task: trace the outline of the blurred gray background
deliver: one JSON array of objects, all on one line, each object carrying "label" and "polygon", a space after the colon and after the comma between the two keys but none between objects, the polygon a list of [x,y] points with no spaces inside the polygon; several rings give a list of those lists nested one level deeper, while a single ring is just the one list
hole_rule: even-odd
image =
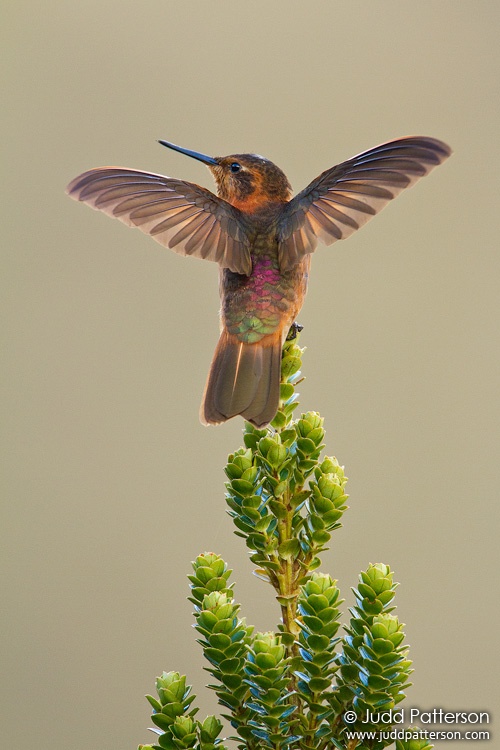
[{"label": "blurred gray background", "polygon": [[215,155],[247,151],[261,153],[283,167],[297,192],[323,170],[383,141],[409,134],[431,135],[449,142],[456,154],[350,240],[314,254],[308,299],[300,316],[306,352],[300,404],[325,416],[328,449],[347,467],[351,507],[323,565],[338,580],[349,605],[359,571],[372,562],[384,561],[396,570],[398,614],[405,623],[415,669],[407,706],[492,710],[499,702],[498,680],[494,678],[498,613],[497,378],[499,365],[497,264],[499,5],[479,0],[306,2],[81,2],[55,0],[46,4],[10,3],[3,24],[6,78],[3,99],[4,203],[4,425],[3,616],[2,742],[48,750],[123,750],[152,739],[148,706],[143,697],[163,669],[188,673],[203,714],[217,710],[194,633],[185,577],[195,556],[206,549],[221,552],[235,572],[236,594],[248,619],[262,630],[275,628],[279,611],[270,589],[253,577],[244,544],[234,536],[223,498],[223,462],[242,443],[240,419],[214,429],[198,424],[198,406],[218,332],[217,267],[165,251],[147,237],[67,199],[66,182],[87,168],[112,164],[151,170],[213,186],[203,165],[158,146],[158,137]]}]

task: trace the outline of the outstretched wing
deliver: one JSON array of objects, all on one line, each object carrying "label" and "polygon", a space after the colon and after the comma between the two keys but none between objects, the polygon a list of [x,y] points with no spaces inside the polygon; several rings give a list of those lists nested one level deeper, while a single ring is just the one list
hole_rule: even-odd
[{"label": "outstretched wing", "polygon": [[319,240],[329,245],[338,240],[347,238],[381,210],[404,189],[409,187],[451,155],[451,149],[444,143],[434,138],[415,136],[400,139],[382,144],[324,172],[287,204],[282,215],[279,228],[279,262],[282,271],[296,264],[304,255],[314,252]]},{"label": "outstretched wing", "polygon": [[115,167],[104,167],[88,171],[75,178],[67,187],[68,194],[76,200],[83,201],[95,209],[100,210],[130,226],[152,236],[156,241],[180,254],[211,260],[237,273],[250,275],[252,266],[247,237],[240,220],[240,211],[206,189],[191,183],[148,172]]}]

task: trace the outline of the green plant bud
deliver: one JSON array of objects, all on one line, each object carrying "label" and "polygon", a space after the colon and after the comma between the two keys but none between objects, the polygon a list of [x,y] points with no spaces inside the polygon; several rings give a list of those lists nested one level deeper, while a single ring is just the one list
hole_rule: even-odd
[{"label": "green plant bud", "polygon": [[284,650],[281,645],[280,638],[272,632],[267,632],[265,633],[257,633],[254,642],[254,653],[265,653],[277,648],[283,658]]},{"label": "green plant bud", "polygon": [[374,637],[388,639],[397,647],[403,638],[401,631],[402,625],[395,616],[388,614],[383,614],[374,618],[372,625],[371,632]]},{"label": "green plant bud", "polygon": [[343,492],[342,488],[336,480],[335,475],[322,475],[317,482],[317,486],[319,491],[323,497],[333,501],[343,496]]},{"label": "green plant bud", "polygon": [[[253,629],[247,626],[244,620],[238,620],[237,613],[239,607],[229,594],[215,591],[204,597],[202,607],[195,606],[196,628],[203,637],[200,641],[204,654],[211,666],[207,669],[218,682],[208,687],[215,690],[221,704],[232,712],[232,724],[237,729],[245,724],[246,720],[251,713],[244,705],[250,689],[243,681],[245,660],[248,647],[252,640],[251,633]],[[214,750],[214,746],[221,746],[219,741],[212,740],[204,735],[202,741],[200,729],[200,750]]]},{"label": "green plant bud", "polygon": [[215,616],[217,620],[226,618],[232,613],[234,608],[232,603],[224,592],[212,592],[205,597],[203,601],[203,609]]},{"label": "green plant bud", "polygon": [[258,447],[259,451],[264,458],[266,458],[269,451],[277,442],[272,438],[267,435],[259,441]]},{"label": "green plant bud", "polygon": [[237,452],[228,456],[228,462],[226,468],[226,472],[230,478],[236,477],[237,479],[246,470],[252,466],[252,450],[240,448]]},{"label": "green plant bud", "polygon": [[[339,592],[337,585],[337,581],[333,579],[328,574],[314,573],[304,588],[304,592],[307,596],[308,592],[315,593],[320,593],[327,597],[330,606],[336,601],[338,600]],[[343,600],[337,602],[341,604]]]},{"label": "green plant bud", "polygon": [[198,709],[193,709],[186,715],[195,696],[191,694],[191,686],[186,686],[186,677],[176,672],[164,673],[156,679],[156,684],[159,701],[147,695],[148,700],[153,707],[152,722],[165,733],[158,736],[158,744],[165,750],[175,750],[182,748],[194,747],[196,737],[195,733],[186,732],[183,739],[175,738],[173,732],[175,726],[195,727],[192,717]]},{"label": "green plant bud", "polygon": [[[393,576],[388,566],[382,564],[372,565],[360,575],[360,583],[354,591],[356,598],[356,605],[351,611],[352,617],[344,643],[343,653],[339,656],[340,671],[338,679],[338,696],[345,703],[351,700],[355,709],[361,712],[368,710],[377,712],[392,708],[405,697],[404,691],[409,684],[407,679],[411,671],[411,662],[406,658],[408,648],[402,645],[404,637],[403,626],[395,616],[389,613],[391,609],[388,605],[394,593]],[[370,729],[364,725],[362,729]],[[348,697],[350,691],[352,698]]]},{"label": "green plant bud", "polygon": [[276,661],[272,654],[266,653],[257,653],[255,656],[255,663],[261,670],[265,671],[273,669],[276,667]]},{"label": "green plant bud", "polygon": [[198,566],[193,566],[195,570],[196,574],[196,578],[201,584],[205,584],[209,582],[214,577],[214,573],[212,568],[200,565]]},{"label": "green plant bud", "polygon": [[328,575],[313,572],[301,587],[298,603],[298,621],[300,628],[298,656],[293,660],[293,670],[298,679],[297,691],[304,704],[308,706],[308,711],[315,716],[315,733],[308,729],[309,723],[305,723],[304,732],[308,736],[303,748],[315,748],[317,737],[332,737],[332,731],[329,720],[334,714],[329,702],[332,693],[335,673],[338,669],[337,658],[335,649],[339,639],[336,634],[340,626],[338,620],[340,613],[338,606],[341,602],[336,582]]},{"label": "green plant bud", "polygon": [[248,422],[245,422],[244,435],[243,437],[246,448],[250,450],[251,452],[255,452],[259,441],[261,438],[265,437],[267,433],[267,429],[263,429],[261,430],[256,428]]},{"label": "green plant bud", "polygon": [[361,573],[361,577],[362,581],[373,589],[377,595],[384,591],[389,590],[393,587],[393,575],[388,566],[382,563],[374,564],[370,564],[370,565],[366,572]]},{"label": "green plant bud", "polygon": [[195,572],[198,567],[207,567],[211,569],[214,576],[220,577],[223,576],[229,578],[232,571],[228,569],[226,564],[220,556],[213,553],[205,553],[198,557],[193,565]]},{"label": "green plant bud", "polygon": [[363,634],[365,625],[371,626],[374,616],[389,611],[388,604],[393,600],[396,585],[393,581],[393,575],[387,566],[380,564],[370,565],[366,572],[360,573],[360,582],[357,589],[353,589],[356,599],[356,606],[352,611],[354,616],[351,620],[351,632],[359,637]]},{"label": "green plant bud", "polygon": [[247,706],[255,713],[248,723],[254,739],[249,741],[248,748],[283,748],[295,741],[292,737],[291,730],[294,721],[290,719],[297,707],[289,702],[286,650],[280,636],[273,633],[257,633],[250,649],[245,667],[246,681],[250,687],[252,697]]},{"label": "green plant bud", "polygon": [[175,721],[172,727],[172,730],[176,737],[183,739],[189,736],[194,736],[195,723],[190,717],[186,716],[179,716]]},{"label": "green plant bud", "polygon": [[287,457],[287,450],[284,445],[278,444],[273,441],[273,445],[269,447],[267,451],[266,458],[268,462],[272,467],[276,469],[282,465]]},{"label": "green plant bud", "polygon": [[222,730],[223,727],[222,722],[213,715],[209,715],[200,726],[200,738],[202,743],[206,743],[213,742],[218,736]]},{"label": "green plant bud", "polygon": [[156,687],[159,694],[161,690],[165,696],[170,696],[170,701],[182,701],[186,694],[186,677],[174,671],[166,673],[164,671],[161,676],[156,679]]},{"label": "green plant bud", "polygon": [[[297,428],[297,434],[303,437],[311,437],[310,433],[321,428],[323,436],[324,434],[322,427],[324,421],[317,412],[308,412],[302,415],[302,418],[297,421],[296,430]],[[321,442],[322,438],[318,441]]]}]

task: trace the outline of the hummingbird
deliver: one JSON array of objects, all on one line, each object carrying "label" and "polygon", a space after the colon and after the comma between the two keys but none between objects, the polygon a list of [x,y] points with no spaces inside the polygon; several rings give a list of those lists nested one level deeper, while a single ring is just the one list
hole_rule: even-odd
[{"label": "hummingbird", "polygon": [[278,409],[282,346],[303,304],[307,288],[311,256],[320,242],[327,245],[346,238],[362,226],[403,190],[411,186],[450,156],[452,150],[443,142],[432,137],[410,136],[383,143],[325,171],[294,197],[286,174],[271,161],[257,154],[235,154],[215,158],[160,139],[160,144],[206,164],[215,179],[218,195],[194,183],[158,174],[118,167],[100,167],[83,173],[70,182],[66,191],[71,197],[141,230],[162,245],[180,254],[213,261],[219,264],[220,314],[221,333],[211,365],[200,410],[200,418],[203,424],[219,424],[239,414],[259,429],[272,421]]}]

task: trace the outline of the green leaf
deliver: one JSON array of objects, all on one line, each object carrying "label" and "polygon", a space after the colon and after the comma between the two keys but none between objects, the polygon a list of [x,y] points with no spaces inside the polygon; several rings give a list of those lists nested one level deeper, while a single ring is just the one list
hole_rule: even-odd
[{"label": "green leaf", "polygon": [[273,669],[276,665],[276,661],[274,657],[270,654],[266,653],[258,653],[255,657],[255,662],[259,667],[260,669],[264,671],[269,669]]},{"label": "green leaf", "polygon": [[280,383],[280,400],[285,401],[291,398],[294,394],[294,390],[295,390],[293,385],[288,383]]},{"label": "green leaf", "polygon": [[281,558],[286,560],[295,559],[298,557],[300,550],[300,545],[297,539],[291,539],[281,543],[278,547],[278,552]]},{"label": "green leaf", "polygon": [[280,435],[282,444],[288,447],[292,445],[296,438],[296,430],[292,427],[286,429],[282,431]]},{"label": "green leaf", "polygon": [[231,486],[232,490],[238,494],[243,497],[248,496],[253,494],[254,490],[254,486],[251,482],[241,479],[232,479]]},{"label": "green leaf", "polygon": [[286,426],[287,421],[287,417],[283,411],[278,410],[276,414],[271,423],[272,426],[276,429],[280,429]]},{"label": "green leaf", "polygon": [[275,468],[279,467],[285,460],[287,455],[286,447],[280,444],[274,443],[269,449],[266,456],[267,461]]},{"label": "green leaf", "polygon": [[328,647],[330,642],[329,638],[323,635],[319,635],[311,634],[307,639],[307,647],[315,652],[319,653],[325,651]]},{"label": "green leaf", "polygon": [[303,490],[293,494],[291,500],[291,504],[292,508],[296,509],[300,504],[304,503],[311,494],[311,490]]},{"label": "green leaf", "polygon": [[391,590],[385,590],[387,591],[380,592],[377,596],[381,603],[385,605],[386,604],[390,602],[394,598],[395,594],[395,592]]},{"label": "green leaf", "polygon": [[222,658],[224,658],[224,652],[232,643],[231,639],[228,635],[221,633],[216,633],[209,636],[209,642],[212,648],[222,655]]},{"label": "green leaf", "polygon": [[156,712],[160,712],[162,708],[161,703],[151,695],[145,695],[146,698]]},{"label": "green leaf", "polygon": [[164,734],[159,736],[158,740],[159,746],[165,750],[178,750],[178,745],[174,743],[174,742],[170,734]]},{"label": "green leaf", "polygon": [[234,690],[241,686],[242,679],[239,675],[235,674],[225,674],[220,676],[221,681],[225,686],[231,690]]},{"label": "green leaf", "polygon": [[282,358],[281,366],[281,370],[282,378],[286,379],[299,371],[301,366],[301,359],[298,357],[290,356],[286,356]]},{"label": "green leaf", "polygon": [[222,660],[219,666],[221,671],[225,674],[236,674],[241,671],[243,660],[238,658],[230,658]]},{"label": "green leaf", "polygon": [[174,719],[169,717],[162,713],[155,713],[157,714],[152,714],[151,718],[154,724],[164,731],[168,730],[172,724]]},{"label": "green leaf", "polygon": [[311,439],[307,438],[297,438],[297,446],[304,454],[309,455],[313,454],[316,449],[316,445]]},{"label": "green leaf", "polygon": [[286,480],[278,483],[274,488],[273,493],[275,497],[279,497],[283,495],[287,488],[288,483]]},{"label": "green leaf", "polygon": [[373,642],[373,650],[378,654],[386,654],[392,652],[394,648],[393,644],[388,640],[381,638],[376,638]]},{"label": "green leaf", "polygon": [[316,545],[321,546],[327,543],[331,539],[331,535],[328,531],[322,530],[318,530],[312,533],[312,539]]},{"label": "green leaf", "polygon": [[318,693],[323,692],[331,688],[331,680],[325,678],[317,677],[313,677],[309,682],[309,687],[312,692]]},{"label": "green leaf", "polygon": [[271,511],[275,517],[281,520],[285,519],[287,516],[287,511],[283,503],[277,500],[270,499],[268,502],[268,506]]},{"label": "green leaf", "polygon": [[324,595],[320,594],[312,594],[307,598],[307,602],[308,602],[317,614],[329,606],[328,599]]},{"label": "green leaf", "polygon": [[317,427],[308,432],[307,437],[310,440],[314,443],[317,448],[324,438],[325,433],[324,429],[321,427]]},{"label": "green leaf", "polygon": [[303,616],[303,620],[305,624],[309,629],[313,633],[322,634],[323,629],[324,625],[322,621],[318,617],[310,616]]},{"label": "green leaf", "polygon": [[214,716],[212,715],[206,717],[206,718],[201,725],[200,730],[201,738],[202,742],[214,741],[219,734],[222,730],[223,726],[221,721]]},{"label": "green leaf", "polygon": [[250,482],[253,485],[258,478],[259,470],[257,467],[252,466],[244,471],[241,477],[242,480]]},{"label": "green leaf", "polygon": [[284,646],[291,647],[295,642],[295,638],[292,634],[285,631],[284,633],[283,630],[280,634],[281,640]]},{"label": "green leaf", "polygon": [[230,479],[240,478],[242,474],[242,470],[239,466],[234,463],[228,463],[225,468],[225,472]]}]

